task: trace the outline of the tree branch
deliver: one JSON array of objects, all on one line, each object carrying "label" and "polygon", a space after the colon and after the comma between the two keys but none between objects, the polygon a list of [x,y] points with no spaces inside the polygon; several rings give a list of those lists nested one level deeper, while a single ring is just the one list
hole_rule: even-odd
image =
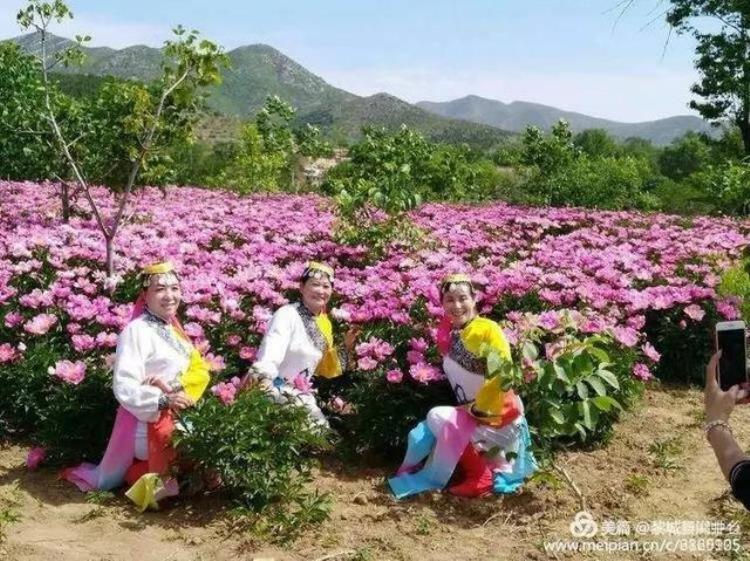
[{"label": "tree branch", "polygon": [[55,116],[50,97],[48,73],[46,64],[47,60],[46,41],[46,22],[41,30],[40,28],[41,37],[42,77],[43,75],[45,105],[47,113],[46,117],[52,126],[55,136],[62,149],[65,158],[70,166],[73,173],[91,207],[97,223],[105,238],[109,238],[109,232],[100,214],[97,206],[90,193],[88,185],[83,175],[71,153],[67,142]]},{"label": "tree branch", "polygon": [[111,226],[111,233],[113,238],[118,229],[123,213],[141,166],[150,148],[155,132],[159,125],[159,120],[164,109],[165,104],[168,97],[189,76],[190,68],[188,67],[178,79],[169,87],[164,90],[160,98],[156,111],[153,116],[153,122],[142,143],[140,152],[134,161],[122,196],[119,203],[117,212]]}]

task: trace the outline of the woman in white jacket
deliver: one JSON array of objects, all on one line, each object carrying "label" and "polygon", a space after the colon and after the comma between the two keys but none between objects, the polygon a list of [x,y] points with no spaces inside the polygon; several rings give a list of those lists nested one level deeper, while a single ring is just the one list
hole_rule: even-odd
[{"label": "woman in white jacket", "polygon": [[328,422],[318,406],[312,386],[312,377],[316,375],[326,378],[339,377],[345,370],[359,330],[353,326],[344,336],[344,348],[338,348],[334,345],[331,321],[326,312],[326,307],[332,296],[334,276],[332,268],[322,263],[309,262],[300,279],[301,300],[283,306],[274,313],[259,349],[256,361],[250,370],[248,378],[259,383],[277,403],[296,402],[306,408],[313,422],[321,426],[327,426]]}]

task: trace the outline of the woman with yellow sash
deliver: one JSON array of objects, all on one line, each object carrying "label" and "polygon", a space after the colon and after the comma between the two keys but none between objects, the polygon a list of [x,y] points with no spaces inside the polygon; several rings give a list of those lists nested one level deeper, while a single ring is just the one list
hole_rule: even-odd
[{"label": "woman with yellow sash", "polygon": [[209,382],[209,367],[186,335],[176,315],[181,299],[180,282],[170,262],[164,262],[145,267],[141,273],[142,290],[135,304],[130,321],[119,336],[113,375],[113,391],[120,405],[108,446],[99,465],[85,463],[64,471],[62,476],[84,491],[113,489],[125,482],[131,486],[126,494],[142,510],[158,507],[158,499],[178,494],[178,482],[169,474],[176,455],[169,441],[175,427],[174,414],[193,405],[202,395]]},{"label": "woman with yellow sash", "polygon": [[481,349],[486,345],[507,360],[511,360],[510,348],[500,326],[495,322],[477,315],[474,288],[468,275],[454,274],[444,278],[439,287],[441,301],[445,314],[439,326],[437,338],[438,349],[443,357],[443,368],[457,401],[457,406],[438,406],[429,411],[426,419],[410,431],[405,458],[395,477],[389,479],[389,485],[398,499],[424,491],[444,489],[453,476],[454,482],[448,489],[452,494],[470,497],[479,496],[493,492],[506,493],[515,491],[536,469],[536,463],[531,455],[529,433],[520,398],[511,390],[503,391],[499,375],[486,377],[486,359],[481,357]]},{"label": "woman with yellow sash", "polygon": [[274,313],[260,346],[256,360],[247,377],[259,383],[277,403],[296,402],[308,410],[311,420],[318,425],[327,427],[328,423],[316,400],[311,381],[315,375],[330,379],[340,376],[345,370],[357,336],[357,328],[351,328],[345,335],[343,348],[337,348],[334,344],[332,325],[325,309],[332,295],[334,276],[333,268],[318,262],[309,262],[300,279],[299,289],[301,296],[300,301],[284,305]]}]

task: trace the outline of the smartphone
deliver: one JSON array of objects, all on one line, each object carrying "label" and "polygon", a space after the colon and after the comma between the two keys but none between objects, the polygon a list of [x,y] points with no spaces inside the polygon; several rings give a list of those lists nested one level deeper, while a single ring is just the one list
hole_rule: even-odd
[{"label": "smartphone", "polygon": [[725,391],[735,385],[748,382],[746,350],[746,327],[744,321],[729,321],[716,323],[716,349],[723,351],[719,363],[719,381],[721,389]]}]

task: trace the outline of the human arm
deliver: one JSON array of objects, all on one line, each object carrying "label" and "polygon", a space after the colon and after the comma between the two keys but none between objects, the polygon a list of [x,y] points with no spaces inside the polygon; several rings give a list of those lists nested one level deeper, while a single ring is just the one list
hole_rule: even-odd
[{"label": "human arm", "polygon": [[[733,386],[726,391],[721,390],[717,376],[718,370],[717,366],[721,352],[713,355],[706,368],[706,386],[704,396],[704,401],[706,416],[706,436],[719,464],[722,473],[729,483],[733,483],[732,478],[740,483],[740,476],[746,487],[750,484],[750,476],[747,472],[748,468],[746,463],[743,468],[740,463],[750,461],[750,456],[744,453],[735,439],[728,422],[736,403],[746,397],[747,391],[737,386]],[[733,471],[736,468],[741,468],[743,472]]]}]

